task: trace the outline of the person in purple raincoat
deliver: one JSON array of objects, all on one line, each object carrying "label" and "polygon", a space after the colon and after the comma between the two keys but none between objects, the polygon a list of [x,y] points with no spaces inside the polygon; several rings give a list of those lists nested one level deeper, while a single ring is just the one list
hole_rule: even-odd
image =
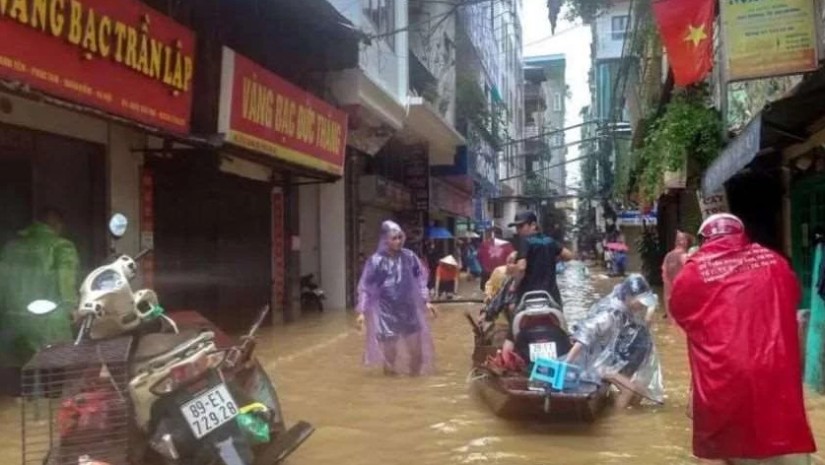
[{"label": "person in purple raincoat", "polygon": [[377,250],[366,263],[358,287],[358,323],[361,328],[366,327],[366,345],[364,361],[367,366],[383,366],[385,374],[406,374],[414,376],[432,373],[434,366],[434,351],[432,338],[427,317],[429,312],[436,317],[435,308],[429,304],[428,278],[426,269],[412,251],[404,248],[405,234],[397,224],[386,220],[382,225],[380,242]]}]

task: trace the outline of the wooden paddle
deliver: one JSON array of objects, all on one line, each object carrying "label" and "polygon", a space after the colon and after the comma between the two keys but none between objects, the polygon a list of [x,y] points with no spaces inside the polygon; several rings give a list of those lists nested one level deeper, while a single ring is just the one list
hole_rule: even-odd
[{"label": "wooden paddle", "polygon": [[477,338],[482,339],[484,334],[482,327],[478,323],[474,317],[473,317],[469,311],[465,312],[465,316],[472,327],[474,333]]},{"label": "wooden paddle", "polygon": [[443,305],[444,304],[457,304],[476,303],[483,304],[485,300],[477,298],[458,298],[454,299],[434,299],[429,302],[435,304]]},{"label": "wooden paddle", "polygon": [[658,405],[664,405],[664,402],[653,398],[651,393],[645,388],[641,388],[634,383],[629,379],[619,374],[614,374],[603,377],[605,380],[621,388],[631,391],[640,396]]}]

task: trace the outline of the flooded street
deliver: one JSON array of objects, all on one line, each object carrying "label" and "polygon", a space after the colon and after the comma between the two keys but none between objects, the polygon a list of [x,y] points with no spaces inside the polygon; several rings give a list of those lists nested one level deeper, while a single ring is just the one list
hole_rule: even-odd
[{"label": "flooded street", "polygon": [[[342,313],[309,320],[264,344],[273,361],[267,365],[277,377],[287,420],[306,419],[317,427],[316,433],[289,462],[296,465],[316,465],[338,463],[353,465],[392,464],[438,465],[451,463],[546,464],[692,464],[690,423],[685,414],[689,377],[684,341],[678,329],[658,318],[655,330],[665,376],[667,398],[665,407],[633,410],[619,414],[608,409],[600,420],[588,426],[549,426],[509,422],[495,418],[483,403],[472,395],[466,382],[473,342],[469,326],[462,315],[467,310],[475,311],[477,305],[441,305],[440,317],[433,323],[438,364],[437,376],[422,379],[388,378],[358,369],[362,346],[362,337]],[[594,299],[610,290],[615,281],[594,277],[586,278],[571,268],[561,280],[566,312],[571,321],[580,318]],[[825,444],[825,402],[821,396],[812,396],[809,405],[812,422],[820,444]]]},{"label": "flooded street", "polygon": [[[678,329],[657,317],[656,336],[665,376],[666,405],[617,413],[610,409],[592,425],[552,426],[500,421],[470,392],[467,383],[473,339],[463,312],[478,309],[477,305],[442,305],[439,318],[433,323],[439,374],[424,378],[388,378],[361,368],[362,335],[356,331],[352,318],[340,311],[307,316],[299,323],[267,332],[261,339],[258,351],[278,386],[288,424],[301,419],[311,422],[318,430],[287,462],[293,465],[323,465],[332,464],[363,465],[407,464],[420,465],[467,464],[616,464],[696,464],[690,453],[690,426],[685,414],[688,374],[684,341]],[[615,282],[600,276],[586,277],[573,268],[561,280],[568,317],[576,322],[595,298],[609,291]],[[19,412],[13,402],[5,400],[0,411],[4,434],[0,436],[0,456],[4,463],[20,463]],[[820,445],[825,444],[825,398],[813,394],[808,400],[810,418]]]}]

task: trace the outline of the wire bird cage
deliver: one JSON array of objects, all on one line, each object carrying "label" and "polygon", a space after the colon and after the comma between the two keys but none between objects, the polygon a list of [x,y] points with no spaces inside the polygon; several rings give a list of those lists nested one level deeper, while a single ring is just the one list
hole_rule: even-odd
[{"label": "wire bird cage", "polygon": [[132,336],[102,341],[89,341],[77,346],[68,344],[49,347],[39,351],[22,370],[22,465],[76,465],[96,461],[114,465],[126,465],[129,461],[129,441],[132,425],[132,408],[128,393],[129,371],[128,361],[132,343]]}]

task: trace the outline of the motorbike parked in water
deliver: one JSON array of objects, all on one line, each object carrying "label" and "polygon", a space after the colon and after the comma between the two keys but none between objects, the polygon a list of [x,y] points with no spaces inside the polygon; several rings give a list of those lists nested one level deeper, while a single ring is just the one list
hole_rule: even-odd
[{"label": "motorbike parked in water", "polygon": [[301,277],[300,281],[301,295],[301,306],[302,310],[311,309],[316,309],[320,312],[324,312],[324,300],[326,299],[325,292],[316,284],[314,274],[309,274]]},{"label": "motorbike parked in water", "polygon": [[[248,333],[238,343],[220,344],[229,339],[215,327],[182,328],[164,312],[154,291],[147,289],[132,292],[130,284],[138,272],[137,262],[146,250],[133,259],[125,255],[89,273],[82,286],[80,304],[76,314],[80,324],[75,344],[63,344],[42,348],[24,368],[23,463],[40,461],[44,464],[119,464],[164,463],[168,465],[268,465],[280,462],[300,446],[315,431],[311,425],[302,421],[287,430],[274,385],[254,356],[255,334],[270,310],[264,306]],[[51,421],[43,433],[47,438],[38,437],[37,422],[27,422],[27,409],[46,399]],[[32,302],[28,309],[34,318],[56,311],[58,305],[44,300]],[[114,239],[124,236],[128,221],[122,214],[113,216],[109,229]]]}]

